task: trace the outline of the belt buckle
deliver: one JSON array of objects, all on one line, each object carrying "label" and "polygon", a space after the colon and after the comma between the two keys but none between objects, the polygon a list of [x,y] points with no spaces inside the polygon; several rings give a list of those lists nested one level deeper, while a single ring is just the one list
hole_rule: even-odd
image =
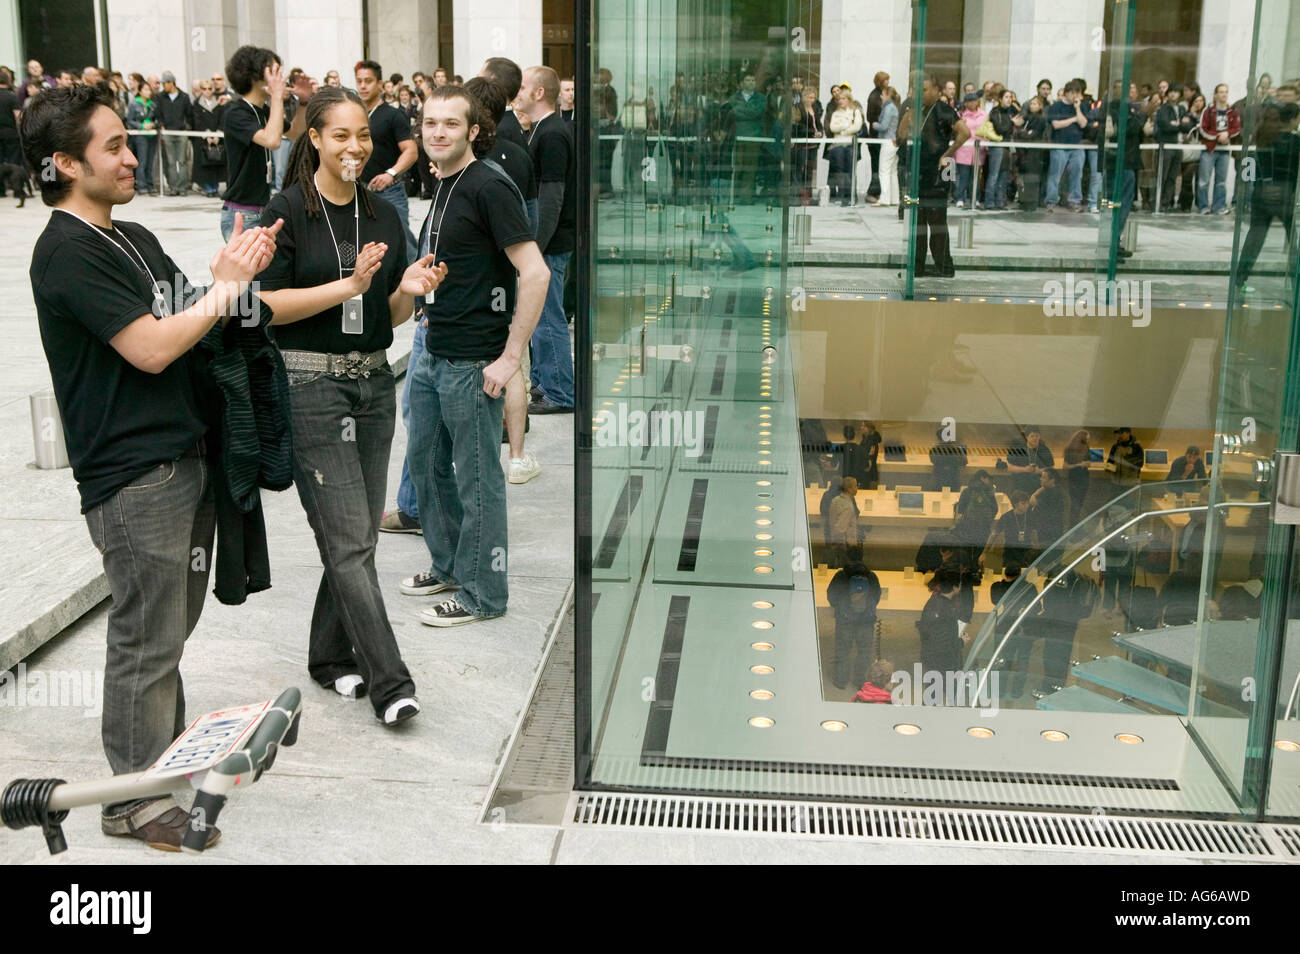
[{"label": "belt buckle", "polygon": [[348,377],[354,380],[362,376],[364,363],[368,356],[363,356],[359,351],[352,351],[343,357],[344,371]]}]

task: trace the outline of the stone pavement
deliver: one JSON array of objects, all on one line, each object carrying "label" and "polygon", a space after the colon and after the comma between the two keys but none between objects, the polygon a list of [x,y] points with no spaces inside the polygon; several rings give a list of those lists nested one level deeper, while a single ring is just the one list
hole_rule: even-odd
[{"label": "stone pavement", "polygon": [[[383,535],[377,554],[378,573],[401,649],[417,684],[424,712],[395,731],[380,725],[365,702],[350,702],[312,684],[306,673],[307,625],[321,567],[313,539],[294,491],[264,495],[274,586],[234,608],[209,600],[183,661],[190,715],[268,698],[291,684],[303,688],[304,706],[301,736],[257,786],[235,793],[221,820],[223,843],[199,860],[100,835],[95,808],[76,809],[64,825],[70,849],[51,860],[37,831],[0,832],[0,863],[127,864],[508,862],[961,863],[1136,862],[1132,857],[697,834],[478,823],[551,632],[567,601],[572,581],[572,418],[534,418],[528,444],[545,468],[539,479],[509,490],[511,610],[503,619],[447,630],[424,627],[416,614],[429,600],[400,596],[398,579],[426,566],[427,552],[418,536]],[[100,573],[78,510],[70,471],[33,471],[26,394],[49,383],[25,277],[30,246],[49,212],[37,203],[19,211],[2,202],[0,228],[15,252],[0,265],[5,341],[0,424],[7,439],[0,467],[6,491],[0,499],[0,602],[10,623],[46,608],[46,625],[62,629],[48,607],[72,614],[69,594]],[[107,775],[93,696],[68,704],[0,708],[0,784],[20,776],[87,780]],[[196,280],[218,241],[216,206],[200,199],[137,199],[121,215],[153,227],[172,256]],[[107,603],[102,603],[23,660],[28,672],[70,673],[97,681],[103,668]],[[390,498],[399,475],[406,434],[398,427],[390,467]]]}]

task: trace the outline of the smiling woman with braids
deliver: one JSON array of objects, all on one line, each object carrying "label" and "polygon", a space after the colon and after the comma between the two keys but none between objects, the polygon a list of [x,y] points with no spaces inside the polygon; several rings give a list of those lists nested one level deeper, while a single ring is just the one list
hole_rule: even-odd
[{"label": "smiling woman with braids", "polygon": [[268,205],[267,215],[285,220],[275,258],[261,276],[261,296],[274,313],[273,321],[288,371],[293,430],[294,480],[317,541],[324,568],[310,628],[309,671],[318,683],[352,699],[368,694],[377,717],[390,726],[418,713],[414,684],[400,655],[377,581],[374,553],[383,504],[395,415],[395,382],[385,354],[393,339],[393,327],[412,316],[414,297],[433,291],[445,276],[445,267],[432,267],[432,254],[406,268],[404,228],[391,204],[356,183],[372,151],[367,113],[356,93],[328,86],[315,93],[305,106],[306,133],[297,140],[289,157],[283,189]]}]

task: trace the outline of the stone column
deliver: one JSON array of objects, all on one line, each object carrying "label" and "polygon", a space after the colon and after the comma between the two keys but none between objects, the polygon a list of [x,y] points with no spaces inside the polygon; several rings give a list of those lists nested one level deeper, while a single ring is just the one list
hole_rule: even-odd
[{"label": "stone column", "polygon": [[978,83],[987,78],[997,78],[1014,91],[1022,103],[1034,95],[1037,82],[1044,77],[1051,80],[1054,92],[1073,77],[1084,77],[1095,94],[1099,92],[1101,54],[1105,47],[1103,22],[1104,0],[1081,0],[1075,3],[1037,3],[1032,0],[1012,0],[1009,22],[1010,33],[1005,77],[968,77]]},{"label": "stone column", "polygon": [[410,86],[410,75],[417,70],[431,74],[437,65],[438,45],[437,4],[428,0],[369,0],[369,55],[384,68],[385,78],[394,73],[401,73],[406,83]]},{"label": "stone column", "polygon": [[494,56],[502,56],[513,60],[524,68],[542,63],[542,0],[455,0],[453,21],[455,60],[453,72],[467,79],[478,74],[484,60]]},{"label": "stone column", "polygon": [[353,85],[353,66],[362,56],[362,35],[361,0],[275,0],[276,51],[281,57],[285,70],[300,67],[319,81],[331,69],[338,69],[343,85]]}]

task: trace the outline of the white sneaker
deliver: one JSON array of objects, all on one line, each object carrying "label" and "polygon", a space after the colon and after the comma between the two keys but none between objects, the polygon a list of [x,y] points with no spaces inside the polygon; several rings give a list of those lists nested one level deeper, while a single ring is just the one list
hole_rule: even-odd
[{"label": "white sneaker", "polygon": [[346,698],[353,699],[361,698],[364,694],[364,682],[360,674],[350,674],[337,678],[334,682],[335,691]]},{"label": "white sneaker", "polygon": [[383,717],[384,725],[392,726],[411,718],[420,711],[420,706],[417,700],[409,697],[396,700],[386,708]]},{"label": "white sneaker", "polygon": [[523,457],[518,459],[510,458],[507,470],[507,478],[509,483],[516,484],[523,484],[540,474],[540,465],[533,454],[526,450]]},{"label": "white sneaker", "polygon": [[460,588],[458,583],[440,581],[430,573],[419,573],[412,577],[404,578],[400,584],[400,592],[406,595],[421,596],[434,594]]}]

